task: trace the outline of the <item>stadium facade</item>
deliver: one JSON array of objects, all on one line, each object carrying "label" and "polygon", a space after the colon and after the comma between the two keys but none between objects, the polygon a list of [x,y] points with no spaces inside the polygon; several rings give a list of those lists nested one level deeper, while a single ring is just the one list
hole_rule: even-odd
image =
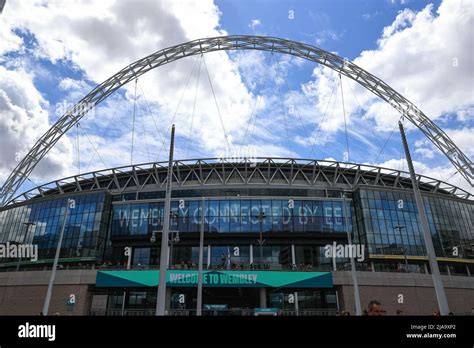
[{"label": "stadium facade", "polygon": [[[204,220],[204,245],[203,314],[247,315],[263,308],[276,308],[284,315],[333,315],[343,311],[356,312],[350,264],[348,258],[327,256],[327,245],[347,245],[349,232],[354,244],[363,247],[362,257],[356,263],[362,308],[375,299],[393,316],[399,309],[405,314],[433,314],[438,308],[409,175],[405,172],[365,165],[325,161],[271,158],[232,162],[218,159],[174,161],[173,169],[170,225],[169,268],[167,275],[166,309],[169,315],[194,315],[196,308],[200,223]],[[6,245],[38,245],[38,261],[5,257],[0,260],[0,315],[37,314],[41,312],[68,200],[73,199],[76,206],[68,211],[50,313],[78,315],[149,315],[155,313],[167,167],[167,163],[152,163],[98,171],[55,181],[30,190],[0,209],[0,243]],[[474,307],[474,208],[471,194],[450,184],[419,175],[417,179],[422,193],[438,262],[451,311],[456,314],[470,314]],[[71,295],[75,296],[75,303],[68,302]]]}]

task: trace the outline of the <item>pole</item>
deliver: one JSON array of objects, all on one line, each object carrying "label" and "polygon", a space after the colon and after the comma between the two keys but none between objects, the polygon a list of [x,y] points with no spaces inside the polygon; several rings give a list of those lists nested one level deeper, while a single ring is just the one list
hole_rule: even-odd
[{"label": "pole", "polygon": [[257,217],[259,218],[260,228],[260,237],[259,241],[260,249],[260,262],[262,266],[263,264],[263,243],[264,245],[263,236],[263,229],[262,222],[265,217],[264,213],[261,211]]},{"label": "pole", "polygon": [[[132,251],[132,247],[126,247],[129,248],[128,251],[127,265],[126,269],[130,271],[131,265]],[[122,308],[121,315],[124,316],[125,314],[125,310],[126,294],[126,290],[124,289],[123,295]]]},{"label": "pole", "polygon": [[165,316],[166,287],[166,279],[168,256],[168,240],[170,217],[170,212],[172,181],[172,170],[173,160],[174,142],[175,126],[172,124],[168,170],[167,177],[168,179],[166,187],[164,214],[163,228],[161,244],[160,264],[159,271],[159,281],[157,295],[156,311],[155,315]]},{"label": "pole", "polygon": [[58,264],[62,242],[63,237],[67,219],[70,201],[68,200],[66,206],[63,223],[62,226],[57,247],[49,282],[46,295],[42,313],[46,316],[48,314],[51,298],[56,273],[56,269]]},{"label": "pole", "polygon": [[422,230],[428,258],[432,274],[433,281],[439,309],[441,315],[447,315],[450,313],[446,295],[440,274],[432,239],[424,206],[422,197],[418,186],[412,161],[403,125],[401,121],[398,121],[399,128],[409,170],[417,208],[420,218]]},{"label": "pole", "polygon": [[198,270],[198,278],[197,301],[197,316],[202,316],[202,294],[203,262],[203,246],[204,238],[205,210],[205,197],[203,197],[202,200],[201,216],[200,235],[199,253]]},{"label": "pole", "polygon": [[[169,249],[168,247],[169,253],[168,262],[167,264],[169,269],[172,269],[173,267],[173,254],[174,236],[174,232],[169,232],[170,235],[171,233],[171,238],[169,238]],[[170,216],[170,220],[172,218],[171,214]]]},{"label": "pole", "polygon": [[[353,283],[354,291],[354,295],[356,311],[356,315],[361,316],[362,314],[360,296],[358,282],[354,257],[350,257],[351,267],[351,274]],[[346,197],[344,196],[343,204],[344,204],[345,225],[345,229],[346,229],[349,247],[349,250],[352,250],[352,242],[351,231],[349,230],[348,217],[347,205],[346,201]],[[334,250],[333,254],[336,252]]]},{"label": "pole", "polygon": [[298,292],[294,292],[295,306],[295,312],[296,316],[299,316],[299,309],[298,296]]}]

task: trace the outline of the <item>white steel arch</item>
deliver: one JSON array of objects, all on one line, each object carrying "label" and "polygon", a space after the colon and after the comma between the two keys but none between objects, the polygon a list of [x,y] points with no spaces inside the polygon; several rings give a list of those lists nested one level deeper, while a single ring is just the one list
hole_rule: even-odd
[{"label": "white steel arch", "polygon": [[104,100],[121,87],[136,78],[153,69],[183,58],[215,51],[232,50],[257,50],[288,54],[312,61],[328,67],[355,81],[374,94],[387,102],[397,109],[401,114],[422,131],[425,136],[447,157],[462,176],[468,181],[470,185],[474,187],[474,171],[472,162],[454,143],[441,128],[436,125],[420,110],[412,103],[380,79],[342,57],[307,44],[279,38],[258,36],[235,35],[200,39],[181,44],[163,49],[141,59],[127,66],[97,86],[61,117],[36,143],[11,173],[0,190],[1,206],[8,204],[19,188],[25,181],[37,164],[67,131],[72,127],[91,109]]}]

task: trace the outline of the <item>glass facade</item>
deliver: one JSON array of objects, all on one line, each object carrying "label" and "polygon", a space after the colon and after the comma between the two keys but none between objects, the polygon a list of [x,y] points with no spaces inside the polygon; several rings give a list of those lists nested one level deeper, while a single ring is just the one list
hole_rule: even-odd
[{"label": "glass facade", "polygon": [[[352,231],[354,243],[365,245],[366,261],[363,270],[397,271],[403,268],[411,272],[426,272],[426,262],[420,259],[411,259],[406,262],[401,258],[387,259],[376,255],[425,256],[425,248],[414,198],[410,190],[392,190],[381,188],[361,188],[347,195],[347,202],[341,197],[341,191],[334,191],[334,198],[329,197],[329,191],[322,191],[318,197],[281,197],[284,189],[278,189],[278,197],[263,196],[229,197],[206,197],[204,215],[206,238],[203,263],[209,267],[248,268],[251,263],[269,265],[274,269],[330,270],[334,267],[330,258],[325,257],[324,246],[334,240],[341,244],[346,244],[345,230]],[[103,265],[123,267],[129,262],[124,254],[124,246],[132,246],[131,267],[136,268],[158,267],[160,251],[159,245],[164,217],[164,201],[152,192],[141,195],[135,192],[113,195],[100,192],[40,199],[0,211],[0,243],[38,244],[40,260],[51,260],[54,256],[64,216],[67,198],[75,198],[76,208],[69,211],[61,252],[61,258],[75,260],[88,258]],[[438,257],[474,259],[473,245],[474,235],[474,206],[471,201],[424,193],[424,202],[435,249]],[[198,249],[202,202],[199,192],[189,197],[173,198],[171,205],[170,230],[180,232],[181,240],[172,246],[171,266],[194,268],[198,262]],[[453,264],[445,259],[440,267],[443,274],[472,275],[472,266],[465,263]],[[267,242],[260,248],[258,242],[260,231]],[[346,263],[346,259],[337,261],[337,267]],[[154,232],[158,234],[154,243],[151,238]],[[234,247],[240,248],[238,254],[234,254]],[[2,258],[1,263],[14,261]],[[207,193],[220,190],[205,189]],[[182,194],[196,191],[182,190]],[[123,200],[126,194],[131,200]],[[368,261],[369,254],[375,256]]]},{"label": "glass facade", "polygon": [[[344,206],[342,201],[318,200],[281,200],[269,199],[265,200],[253,199],[242,200],[238,199],[229,200],[206,200],[205,215],[205,232],[228,233],[267,232],[344,232],[346,210],[348,215],[348,224],[352,222],[349,202]],[[112,236],[145,235],[150,234],[154,231],[162,231],[164,208],[164,202],[155,203],[139,203],[113,204]],[[180,201],[172,201],[171,212],[170,229],[182,232],[198,232],[201,219],[201,200],[182,200]]]},{"label": "glass facade", "polygon": [[[402,254],[413,255],[426,255],[420,220],[418,214],[413,194],[409,192],[395,191],[369,190],[361,189],[355,197],[356,216],[360,240],[368,245],[369,252],[373,254],[398,255]],[[460,257],[464,258],[473,257],[471,244],[474,239],[474,205],[470,203],[430,196],[424,196],[424,203],[435,250],[438,257]],[[454,253],[456,246],[459,254]]]},{"label": "glass facade", "polygon": [[[52,199],[20,206],[0,212],[0,243],[7,243],[34,244],[38,245],[38,258],[43,259],[50,259],[54,258],[61,228],[64,220],[67,198]],[[110,199],[103,193],[71,196],[75,201],[75,208],[69,210],[66,222],[60,257],[67,258],[101,257],[104,249],[110,205]]]}]

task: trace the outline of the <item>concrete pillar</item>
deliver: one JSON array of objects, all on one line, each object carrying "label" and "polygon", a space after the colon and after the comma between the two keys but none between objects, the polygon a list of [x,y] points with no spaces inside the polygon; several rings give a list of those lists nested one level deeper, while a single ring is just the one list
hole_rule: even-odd
[{"label": "concrete pillar", "polygon": [[299,307],[298,296],[298,292],[296,292],[294,293],[295,299],[295,308],[296,316],[299,316]]},{"label": "concrete pillar", "polygon": [[250,248],[250,264],[253,264],[253,246],[251,243]]},{"label": "concrete pillar", "polygon": [[211,265],[211,246],[209,243],[208,247],[207,260],[207,268],[209,269]]},{"label": "concrete pillar", "polygon": [[267,308],[266,290],[266,288],[260,288],[260,308]]},{"label": "concrete pillar", "polygon": [[291,253],[292,265],[296,265],[295,250],[294,244],[291,244]]}]

